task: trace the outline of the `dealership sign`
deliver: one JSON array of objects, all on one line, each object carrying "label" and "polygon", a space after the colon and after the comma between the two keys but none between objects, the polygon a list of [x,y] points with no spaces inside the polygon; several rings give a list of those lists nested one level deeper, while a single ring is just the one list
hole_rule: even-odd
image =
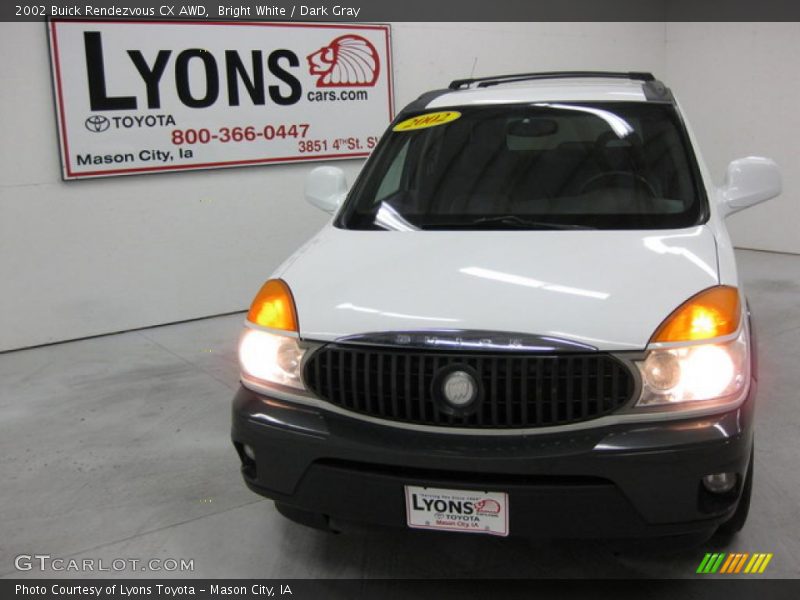
[{"label": "dealership sign", "polygon": [[69,179],[166,171],[366,157],[394,115],[389,26],[280,23],[125,22],[52,20],[49,25],[53,77],[64,179]]}]

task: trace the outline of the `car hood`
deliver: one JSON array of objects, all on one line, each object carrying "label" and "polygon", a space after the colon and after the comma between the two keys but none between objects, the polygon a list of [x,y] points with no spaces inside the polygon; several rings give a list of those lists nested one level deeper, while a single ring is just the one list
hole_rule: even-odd
[{"label": "car hood", "polygon": [[287,282],[296,300],[301,338],[325,341],[360,334],[395,331],[469,330],[517,333],[553,337],[586,344],[602,350],[643,349],[659,324],[688,297],[718,283],[716,246],[713,234],[705,225],[683,230],[632,231],[436,231],[406,232],[341,230],[329,225],[294,255],[275,274]]}]

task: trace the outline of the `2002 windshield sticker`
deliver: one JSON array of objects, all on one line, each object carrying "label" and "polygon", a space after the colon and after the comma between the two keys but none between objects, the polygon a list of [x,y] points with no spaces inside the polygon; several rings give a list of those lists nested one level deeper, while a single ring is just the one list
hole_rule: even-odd
[{"label": "2002 windshield sticker", "polygon": [[[202,144],[207,144],[215,142],[224,143],[257,142],[292,139],[297,140],[297,151],[301,153],[315,153],[329,150],[342,151],[372,150],[378,142],[378,136],[369,136],[362,138],[356,136],[315,139],[310,137],[311,126],[307,123],[276,124],[269,124],[262,126],[254,125],[227,127],[221,127],[215,130],[204,128],[175,129],[171,131],[171,143],[178,146]],[[179,148],[179,154],[188,158],[194,156],[191,149]]]},{"label": "2002 windshield sticker", "polygon": [[436,112],[428,113],[409,118],[398,123],[393,127],[393,131],[397,132],[412,131],[439,126],[453,121],[461,117],[461,113],[457,111],[440,111]]}]

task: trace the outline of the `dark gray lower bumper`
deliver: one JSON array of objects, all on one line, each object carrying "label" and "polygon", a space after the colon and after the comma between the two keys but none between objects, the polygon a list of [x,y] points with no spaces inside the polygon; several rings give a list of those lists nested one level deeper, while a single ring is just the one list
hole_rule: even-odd
[{"label": "dark gray lower bumper", "polygon": [[[737,505],[742,480],[747,469],[752,443],[753,382],[750,395],[743,405],[730,413],[676,421],[616,425],[564,433],[502,436],[435,434],[378,425],[328,412],[282,402],[241,388],[234,399],[232,436],[243,463],[242,470],[246,484],[256,492],[289,506],[336,520],[405,527],[404,485],[508,492],[509,496],[510,531],[512,535],[555,537],[631,537],[709,532],[730,517]],[[700,485],[703,475],[719,472],[740,473],[740,487],[721,498],[710,494]],[[255,461],[248,459],[241,450],[245,444],[254,449]]]}]

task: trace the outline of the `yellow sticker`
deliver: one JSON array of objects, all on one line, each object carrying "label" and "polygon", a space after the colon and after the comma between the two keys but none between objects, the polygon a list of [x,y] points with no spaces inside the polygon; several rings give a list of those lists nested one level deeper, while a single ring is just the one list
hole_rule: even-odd
[{"label": "yellow sticker", "polygon": [[399,132],[415,130],[441,125],[458,119],[462,113],[455,111],[441,111],[421,115],[404,120],[393,127],[393,131]]}]

